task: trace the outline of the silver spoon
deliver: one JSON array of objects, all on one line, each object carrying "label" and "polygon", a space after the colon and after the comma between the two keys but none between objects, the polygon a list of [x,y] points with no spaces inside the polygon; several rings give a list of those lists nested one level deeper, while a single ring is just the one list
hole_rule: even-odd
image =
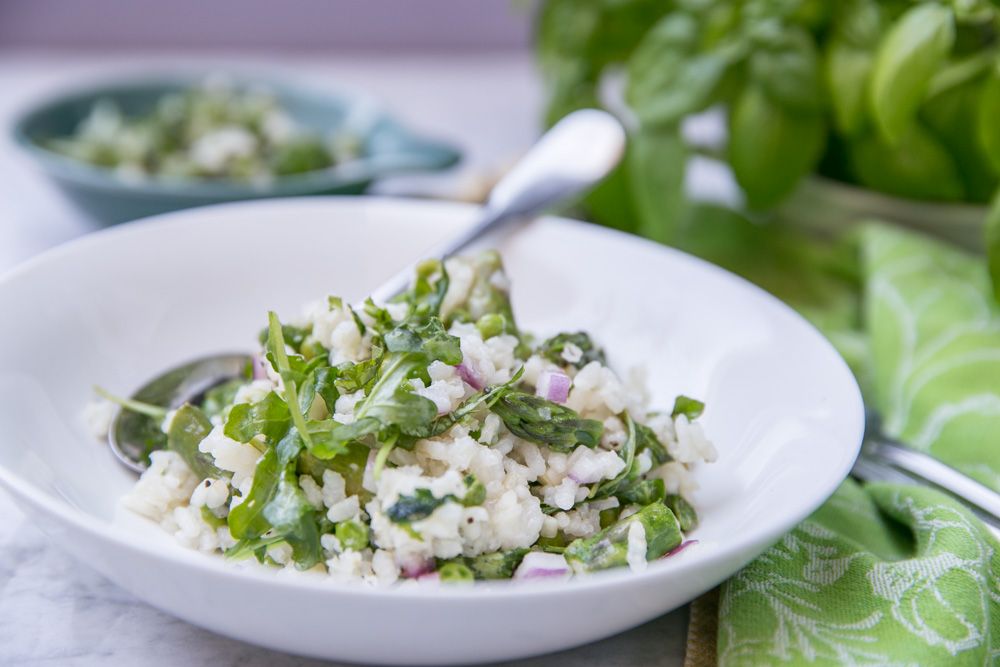
[{"label": "silver spoon", "polygon": [[[600,110],[586,109],[569,114],[549,130],[493,189],[475,224],[430,252],[426,253],[371,292],[374,301],[384,303],[407,288],[417,262],[427,256],[442,258],[460,252],[476,239],[506,223],[533,215],[592,186],[607,176],[620,160],[624,150],[625,134],[619,122],[611,115]],[[141,403],[165,407],[163,414],[145,414],[129,409],[118,409],[109,426],[109,441],[112,452],[123,465],[137,472],[146,470],[152,434],[159,424],[153,419],[188,402],[195,402],[208,390],[232,379],[244,376],[253,357],[242,354],[227,354],[206,357],[170,370],[148,383],[133,394],[132,399]]]}]

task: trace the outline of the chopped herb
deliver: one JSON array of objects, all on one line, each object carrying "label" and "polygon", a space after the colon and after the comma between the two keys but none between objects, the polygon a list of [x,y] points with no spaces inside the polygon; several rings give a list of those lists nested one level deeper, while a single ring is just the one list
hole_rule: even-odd
[{"label": "chopped herb", "polygon": [[675,418],[683,414],[689,421],[695,420],[703,413],[705,406],[703,402],[681,395],[676,398],[674,407],[672,411],[671,416]]},{"label": "chopped herb", "polygon": [[[580,369],[593,361],[597,361],[603,365],[607,364],[603,350],[595,345],[587,334],[583,332],[575,333],[561,333],[545,341],[537,351],[539,355],[561,366],[568,364]],[[581,351],[582,355],[577,361],[569,362],[563,355],[569,345],[573,345]]]}]

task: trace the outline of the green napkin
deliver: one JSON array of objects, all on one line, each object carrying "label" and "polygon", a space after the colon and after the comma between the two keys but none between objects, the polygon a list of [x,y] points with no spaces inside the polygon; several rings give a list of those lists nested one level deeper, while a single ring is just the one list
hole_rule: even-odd
[{"label": "green napkin", "polygon": [[[990,664],[1000,657],[1000,544],[964,507],[928,488],[886,484],[859,485],[849,480],[813,515],[722,587],[718,631],[720,665],[798,664],[860,664],[877,665]],[[993,302],[984,261],[924,238],[886,226],[871,226],[861,236],[865,331],[870,343],[870,401],[883,416],[885,433],[927,452],[994,488],[1000,488],[1000,317]]]},{"label": "green napkin", "polygon": [[873,407],[883,416],[885,433],[921,451],[925,451],[992,488],[1000,490],[1000,316],[993,298],[985,262],[930,239],[884,226],[868,227],[862,238],[862,264],[865,280],[865,315],[872,348]]}]

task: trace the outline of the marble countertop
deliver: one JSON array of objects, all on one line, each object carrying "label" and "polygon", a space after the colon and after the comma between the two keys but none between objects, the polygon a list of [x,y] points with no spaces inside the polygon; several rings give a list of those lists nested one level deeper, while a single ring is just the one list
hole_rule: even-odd
[{"label": "marble countertop", "polygon": [[[277,57],[258,54],[215,55],[211,59],[169,55],[39,53],[0,51],[0,126],[7,127],[19,108],[61,86],[125,71],[191,65],[286,68],[301,76],[365,90],[382,99],[413,127],[461,144],[466,155],[461,166],[447,174],[393,179],[377,186],[378,193],[457,197],[477,189],[527,148],[538,134],[542,92],[528,54],[465,56],[324,57],[314,56]],[[51,543],[38,529],[29,524],[8,495],[0,493],[0,593],[0,665],[142,666],[147,665],[239,665],[243,667],[330,664],[277,653],[216,635],[164,614],[111,583]],[[32,256],[99,228],[83,217],[19,155],[4,134],[0,148],[0,274]],[[521,667],[572,665],[586,667],[674,666],[683,664],[688,610],[683,608],[613,638],[557,654],[505,664]]]}]

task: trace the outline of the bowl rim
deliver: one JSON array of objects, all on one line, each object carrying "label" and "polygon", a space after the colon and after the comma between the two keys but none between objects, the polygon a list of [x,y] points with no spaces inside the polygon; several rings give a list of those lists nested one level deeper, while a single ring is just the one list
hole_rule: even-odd
[{"label": "bowl rim", "polygon": [[[461,151],[450,142],[409,130],[374,96],[366,92],[277,69],[262,72],[239,66],[183,67],[131,71],[119,74],[107,74],[49,91],[19,108],[8,123],[8,134],[15,146],[51,176],[90,188],[117,193],[180,197],[213,201],[223,198],[247,198],[276,195],[312,194],[320,190],[366,183],[378,177],[397,172],[446,169],[461,160]],[[276,93],[279,98],[295,97],[324,104],[339,103],[346,108],[362,108],[371,118],[367,125],[385,124],[392,131],[411,140],[412,144],[440,153],[435,159],[416,158],[416,151],[402,152],[394,156],[365,156],[326,168],[302,173],[279,176],[265,183],[244,182],[232,179],[167,179],[154,176],[143,180],[129,181],[116,176],[114,170],[67,157],[41,146],[27,131],[27,126],[39,115],[59,105],[75,101],[97,102],[100,98],[144,88],[192,88],[218,72],[232,78],[238,86],[261,85]]]},{"label": "bowl rim", "polygon": [[[527,599],[543,594],[569,596],[667,577],[695,576],[733,559],[736,554],[747,549],[747,543],[735,549],[731,543],[714,545],[698,552],[700,557],[651,562],[644,572],[633,572],[628,568],[617,568],[566,581],[534,581],[528,586],[504,580],[483,582],[473,586],[372,586],[357,582],[341,582],[301,577],[285,577],[264,568],[239,568],[227,565],[222,558],[181,547],[162,551],[142,540],[141,535],[115,522],[104,522],[47,493],[0,464],[0,487],[8,490],[18,504],[26,502],[50,516],[115,544],[123,550],[235,582],[252,580],[269,587],[293,588],[306,594],[337,595],[434,601],[492,597]],[[768,548],[825,502],[846,477],[860,448],[866,422],[861,391],[846,362],[819,330],[787,305],[758,286],[701,258],[621,231],[560,216],[540,216],[544,220],[573,225],[584,225],[593,233],[653,246],[676,259],[718,274],[754,292],[798,322],[850,382],[850,401],[855,407],[851,414],[839,415],[853,433],[850,462],[844,466],[843,474],[828,476],[810,503],[798,503],[790,525],[778,524],[756,534],[754,557]],[[393,207],[413,207],[471,214],[477,205],[455,202],[379,196],[318,196],[289,199],[232,202],[160,214],[124,225],[105,228],[45,251],[0,276],[0,289],[47,264],[58,264],[61,257],[122,237],[143,235],[147,229],[194,224],[186,219],[223,209],[304,206],[322,202],[323,206],[356,205],[367,202],[383,210]]]}]

